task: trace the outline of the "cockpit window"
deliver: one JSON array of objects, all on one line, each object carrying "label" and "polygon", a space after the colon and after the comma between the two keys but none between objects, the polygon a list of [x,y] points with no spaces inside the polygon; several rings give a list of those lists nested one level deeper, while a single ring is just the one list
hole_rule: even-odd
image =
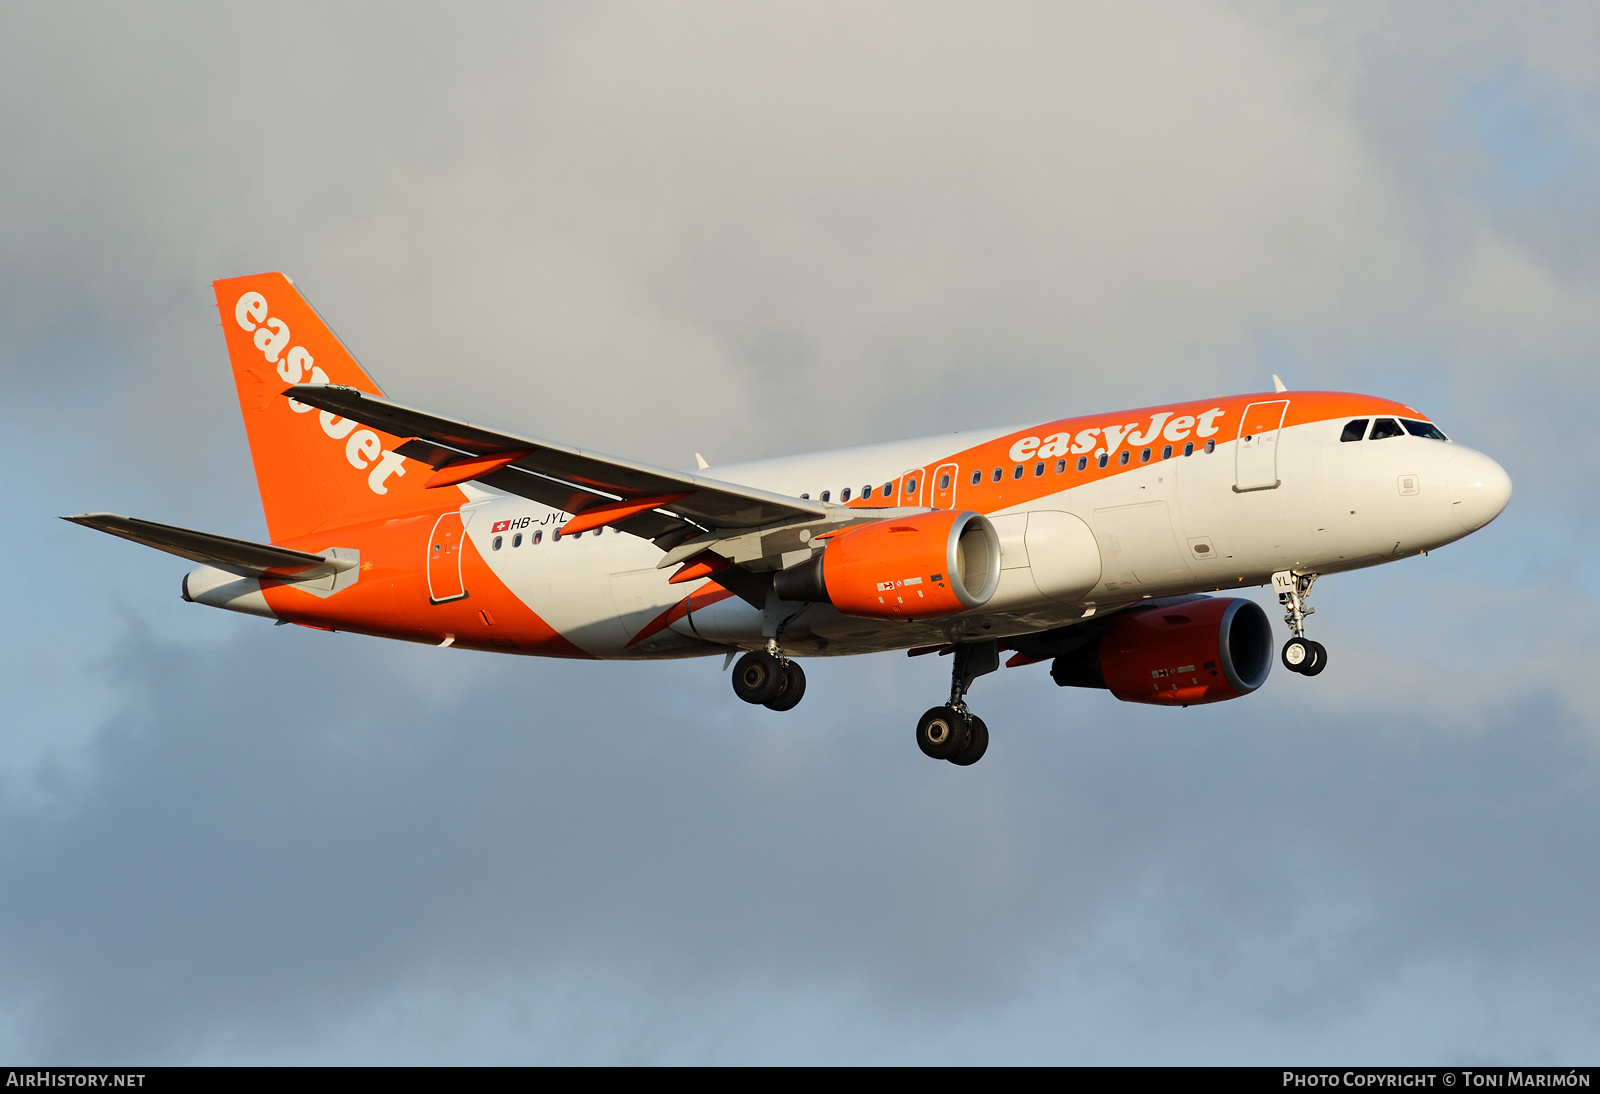
[{"label": "cockpit window", "polygon": [[1396,420],[1389,418],[1378,418],[1375,423],[1369,439],[1376,440],[1404,436],[1403,431]]},{"label": "cockpit window", "polygon": [[1354,442],[1363,440],[1370,419],[1358,419],[1350,422],[1345,426],[1340,438],[1341,442]]},{"label": "cockpit window", "polygon": [[1408,432],[1413,436],[1442,441],[1448,441],[1447,437],[1432,423],[1407,419],[1400,420]]}]

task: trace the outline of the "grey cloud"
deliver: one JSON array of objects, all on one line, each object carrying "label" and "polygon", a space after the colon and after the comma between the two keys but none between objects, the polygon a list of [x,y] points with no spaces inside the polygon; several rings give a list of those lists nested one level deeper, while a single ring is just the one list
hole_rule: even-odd
[{"label": "grey cloud", "polygon": [[[0,924],[7,984],[33,1003],[28,1040],[48,1059],[101,1054],[182,1059],[231,1030],[236,1051],[281,1052],[422,981],[446,997],[504,974],[514,983],[635,984],[591,1008],[666,1008],[749,984],[768,1007],[815,990],[866,1010],[886,1036],[942,1013],[958,1032],[1064,984],[1113,981],[1167,1023],[1217,1009],[1263,1028],[1263,1044],[1304,1044],[1321,1024],[1359,1019],[1373,990],[1419,960],[1463,964],[1492,979],[1529,966],[1556,980],[1595,966],[1594,760],[1551,709],[1525,705],[1508,727],[1469,737],[1372,710],[1331,720],[1284,715],[1287,681],[1249,710],[1144,711],[1019,675],[989,690],[983,709],[1004,734],[979,770],[936,772],[910,747],[906,711],[939,684],[933,671],[902,660],[816,666],[805,718],[787,720],[731,707],[712,663],[647,667],[505,663],[470,687],[419,692],[408,678],[452,674],[451,655],[340,636],[284,634],[261,626],[205,654],[129,634],[117,669],[144,699],[106,727],[96,786],[79,801],[4,819]],[[508,1018],[507,1040],[531,1057],[564,1059],[565,1048]],[[893,1058],[902,1047],[844,1040],[853,1058]],[[913,1050],[964,1057],[925,1032],[912,1037]],[[1131,1029],[1108,1051],[1132,1059],[1145,1047]],[[655,1014],[633,1030],[643,1040],[680,1019]],[[344,1050],[374,1060],[388,1049],[368,1042]],[[735,1011],[713,1015],[721,1025],[753,1024]],[[430,1008],[455,1040],[472,1036]]]},{"label": "grey cloud", "polygon": [[[19,150],[8,187],[9,326],[47,344],[92,332],[141,362],[105,375],[132,416],[198,424],[211,444],[226,444],[231,419],[206,283],[212,276],[277,265],[289,270],[390,388],[485,419],[518,407],[516,426],[685,462],[684,422],[727,458],[1025,417],[1029,390],[1064,405],[1138,400],[1154,386],[1200,391],[1265,383],[1258,338],[1291,347],[1303,386],[1338,386],[1377,345],[1445,340],[1450,351],[1550,330],[1590,331],[1591,289],[1517,271],[1518,254],[1486,252],[1475,223],[1451,225],[1452,251],[1438,257],[1413,193],[1395,187],[1392,150],[1353,124],[1340,54],[1225,9],[1176,8],[1164,13],[1017,8],[1007,18],[950,8],[753,11],[625,7],[531,18],[489,8],[415,21],[283,9],[267,20],[246,9],[152,20],[110,9],[85,32],[23,13],[11,35],[9,145]],[[1532,283],[1513,293],[1483,278],[1506,266]],[[113,421],[158,459],[171,447]],[[754,424],[770,406],[789,408],[776,427]],[[1474,292],[1502,302],[1480,315]]]}]

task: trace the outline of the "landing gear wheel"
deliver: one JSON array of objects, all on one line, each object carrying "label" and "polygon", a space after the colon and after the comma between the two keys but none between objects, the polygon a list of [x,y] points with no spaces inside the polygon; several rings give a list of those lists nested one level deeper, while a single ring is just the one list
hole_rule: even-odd
[{"label": "landing gear wheel", "polygon": [[787,711],[794,708],[802,700],[806,687],[805,675],[799,664],[793,661],[783,663],[783,671],[781,687],[775,696],[764,703],[767,708],[774,711]]},{"label": "landing gear wheel", "polygon": [[1307,640],[1307,644],[1311,647],[1312,657],[1308,663],[1302,665],[1299,671],[1308,677],[1320,674],[1327,665],[1327,652],[1325,647],[1319,642]]},{"label": "landing gear wheel", "polygon": [[989,744],[989,735],[986,725],[981,718],[973,715],[968,718],[969,730],[966,742],[957,753],[949,758],[950,763],[960,766],[970,766],[982,758]]},{"label": "landing gear wheel", "polygon": [[740,658],[734,667],[732,682],[735,693],[743,701],[757,705],[766,704],[777,696],[783,687],[785,675],[783,663],[766,651],[751,651]]},{"label": "landing gear wheel", "polygon": [[951,759],[961,750],[968,737],[967,720],[956,710],[947,705],[929,709],[918,722],[916,733],[918,747],[930,758],[941,760]]},{"label": "landing gear wheel", "polygon": [[1295,637],[1286,642],[1282,650],[1281,659],[1285,668],[1291,671],[1304,674],[1313,663],[1315,658],[1314,643],[1299,637]]}]

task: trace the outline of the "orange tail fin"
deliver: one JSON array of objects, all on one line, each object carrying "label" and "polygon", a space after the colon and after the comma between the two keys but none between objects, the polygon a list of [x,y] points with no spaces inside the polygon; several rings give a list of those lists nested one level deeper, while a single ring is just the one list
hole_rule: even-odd
[{"label": "orange tail fin", "polygon": [[383,393],[283,273],[267,273],[213,282],[270,536],[275,541],[294,539],[327,525],[342,525],[373,519],[392,512],[436,506],[440,498],[424,495],[425,466],[407,462],[392,449],[403,441],[285,398],[281,393],[293,383],[332,383],[380,395]]}]

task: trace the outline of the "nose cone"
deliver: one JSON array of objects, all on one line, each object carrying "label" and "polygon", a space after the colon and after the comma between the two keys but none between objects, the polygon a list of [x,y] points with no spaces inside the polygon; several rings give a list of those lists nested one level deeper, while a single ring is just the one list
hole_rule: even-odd
[{"label": "nose cone", "polygon": [[1465,532],[1471,532],[1481,528],[1498,516],[1508,503],[1512,493],[1512,484],[1508,475],[1500,465],[1486,455],[1469,449],[1460,449],[1452,455],[1448,468],[1449,497],[1453,514]]}]

